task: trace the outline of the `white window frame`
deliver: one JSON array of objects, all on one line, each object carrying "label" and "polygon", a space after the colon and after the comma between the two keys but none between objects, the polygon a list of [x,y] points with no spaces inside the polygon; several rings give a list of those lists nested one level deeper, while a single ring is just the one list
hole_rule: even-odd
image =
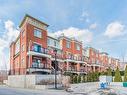
[{"label": "white window frame", "polygon": [[24,44],[22,44],[22,52],[26,51],[25,50]]},{"label": "white window frame", "polygon": [[22,65],[23,64],[25,63],[24,56],[21,61]]},{"label": "white window frame", "polygon": [[66,42],[66,47],[69,48],[71,48],[71,42],[69,41]]},{"label": "white window frame", "polygon": [[76,44],[76,50],[80,50],[80,45],[78,44]]},{"label": "white window frame", "polygon": [[42,31],[40,29],[36,29],[35,27],[34,32],[34,36],[40,38],[42,38]]}]

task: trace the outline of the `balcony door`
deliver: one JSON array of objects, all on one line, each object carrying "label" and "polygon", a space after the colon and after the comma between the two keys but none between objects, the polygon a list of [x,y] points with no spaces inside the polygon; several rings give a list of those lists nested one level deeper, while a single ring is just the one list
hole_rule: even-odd
[{"label": "balcony door", "polygon": [[34,45],[34,51],[37,52],[41,52],[41,45],[35,44]]}]

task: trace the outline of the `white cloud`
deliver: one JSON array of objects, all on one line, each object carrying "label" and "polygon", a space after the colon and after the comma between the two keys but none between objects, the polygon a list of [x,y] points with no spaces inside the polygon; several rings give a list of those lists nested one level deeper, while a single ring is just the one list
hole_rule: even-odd
[{"label": "white cloud", "polygon": [[5,33],[3,33],[3,34],[0,38],[0,57],[1,55],[0,60],[0,66],[3,70],[5,68],[5,64],[9,65],[6,63],[9,63],[9,54],[6,54],[5,51],[9,50],[9,46],[12,41],[16,39],[16,38],[19,34],[19,31],[18,30],[14,28],[14,23],[11,21],[9,20],[4,22],[5,29]]},{"label": "white cloud", "polygon": [[55,32],[54,35],[59,36],[62,34],[64,34],[66,36],[70,37],[74,37],[79,40],[82,41],[84,42],[82,43],[90,43],[92,40],[93,36],[92,32],[91,32],[87,29],[81,29],[73,27],[70,27],[70,28],[59,31]]},{"label": "white cloud", "polygon": [[81,16],[84,17],[88,17],[89,16],[88,12],[84,11],[83,12]]},{"label": "white cloud", "polygon": [[88,23],[90,22],[89,16],[90,16],[88,12],[87,11],[83,11],[79,19],[80,21],[84,21]]},{"label": "white cloud", "polygon": [[124,31],[125,26],[119,22],[117,21],[110,23],[107,27],[105,32],[104,35],[110,37],[108,38],[112,38],[124,35],[125,32]]},{"label": "white cloud", "polygon": [[96,29],[97,27],[97,23],[94,23],[90,25],[89,28],[90,29]]}]

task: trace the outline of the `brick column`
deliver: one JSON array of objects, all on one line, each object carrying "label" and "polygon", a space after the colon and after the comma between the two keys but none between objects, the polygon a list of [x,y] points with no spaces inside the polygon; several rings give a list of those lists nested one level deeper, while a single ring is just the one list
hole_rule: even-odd
[{"label": "brick column", "polygon": [[95,73],[95,66],[93,66],[93,70]]},{"label": "brick column", "polygon": [[86,64],[85,67],[85,72],[88,72],[88,68]]},{"label": "brick column", "polygon": [[80,71],[80,63],[77,63],[77,71]]},{"label": "brick column", "polygon": [[67,72],[69,69],[69,62],[67,61],[66,68]]},{"label": "brick column", "polygon": [[47,63],[49,68],[51,68],[51,66],[52,60],[49,58],[47,58]]},{"label": "brick column", "polygon": [[101,65],[99,68],[99,72],[101,72]]},{"label": "brick column", "polygon": [[30,55],[30,60],[29,69],[32,65],[32,55]]}]

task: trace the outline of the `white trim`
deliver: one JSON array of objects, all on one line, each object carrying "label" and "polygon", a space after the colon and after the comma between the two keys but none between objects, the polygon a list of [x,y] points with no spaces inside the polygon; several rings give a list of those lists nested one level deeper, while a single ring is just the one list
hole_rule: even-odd
[{"label": "white trim", "polygon": [[62,48],[60,47],[55,46],[51,45],[48,45],[48,47],[52,47],[62,51]]},{"label": "white trim", "polygon": [[42,48],[42,44],[41,44],[37,42],[33,42],[33,44],[36,44],[41,46]]},{"label": "white trim", "polygon": [[85,72],[81,71],[76,71],[75,71],[68,70],[64,72],[67,72],[79,74],[87,74],[87,72],[83,71]]},{"label": "white trim", "polygon": [[83,61],[79,61],[68,59],[67,59],[63,61],[72,62],[79,63],[83,63],[87,64],[87,63]]},{"label": "white trim", "polygon": [[45,57],[51,58],[51,55],[41,53],[32,51],[30,51],[26,53],[28,54],[26,55],[35,55]]},{"label": "white trim", "polygon": [[105,67],[98,64],[91,64],[91,66],[94,66],[103,67]]},{"label": "white trim", "polygon": [[92,66],[89,64],[87,64],[87,66]]},{"label": "white trim", "polygon": [[[57,58],[56,61],[63,62],[65,61],[61,59],[59,59]],[[55,58],[51,58],[52,61],[56,59]]]},{"label": "white trim", "polygon": [[[30,68],[26,70],[31,72],[38,71],[42,71],[46,72],[51,73],[51,69],[45,69],[41,68],[43,69],[34,68]],[[30,70],[29,71],[29,69],[30,69]]]}]

